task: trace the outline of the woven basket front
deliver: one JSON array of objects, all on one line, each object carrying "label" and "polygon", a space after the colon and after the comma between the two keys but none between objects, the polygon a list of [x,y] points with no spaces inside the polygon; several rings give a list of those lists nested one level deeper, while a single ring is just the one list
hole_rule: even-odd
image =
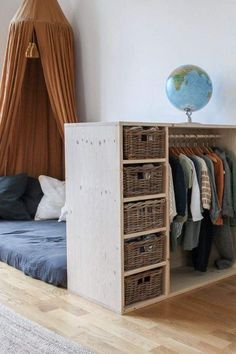
[{"label": "woven basket front", "polygon": [[129,197],[146,195],[162,193],[163,191],[163,165],[155,165],[151,166],[147,165],[142,165],[130,166],[124,167],[124,175],[123,179],[124,185],[124,197]]},{"label": "woven basket front", "polygon": [[163,261],[165,256],[165,234],[155,234],[153,235],[147,236],[125,242],[124,249],[124,267],[125,271],[127,271],[154,264],[158,263]]},{"label": "woven basket front", "polygon": [[124,127],[123,142],[124,155],[124,159],[132,160],[133,159],[144,159],[165,158],[165,130],[157,127]]},{"label": "woven basket front", "polygon": [[140,202],[130,203],[125,204],[124,209],[124,233],[127,234],[149,230],[155,229],[157,228],[164,227],[165,217],[165,208],[166,202],[164,198],[158,199]]},{"label": "woven basket front", "polygon": [[152,270],[136,274],[125,278],[125,304],[126,306],[137,302],[147,300],[151,298],[157,297],[161,295],[163,291],[163,268],[160,268]]}]

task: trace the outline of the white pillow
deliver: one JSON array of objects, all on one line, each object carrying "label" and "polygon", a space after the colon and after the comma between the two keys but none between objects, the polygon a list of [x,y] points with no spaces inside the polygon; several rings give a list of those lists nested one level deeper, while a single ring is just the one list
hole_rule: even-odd
[{"label": "white pillow", "polygon": [[66,204],[65,204],[61,210],[60,218],[59,218],[58,222],[61,222],[66,221],[67,216],[68,212]]},{"label": "white pillow", "polygon": [[39,176],[39,181],[44,195],[39,203],[35,217],[35,220],[39,220],[58,219],[61,214],[61,210],[65,203],[65,181],[60,181],[54,178],[46,176]]}]

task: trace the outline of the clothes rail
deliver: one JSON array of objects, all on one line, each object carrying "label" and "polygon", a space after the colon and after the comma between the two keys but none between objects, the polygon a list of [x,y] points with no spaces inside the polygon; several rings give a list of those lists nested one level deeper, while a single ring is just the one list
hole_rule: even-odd
[{"label": "clothes rail", "polygon": [[171,139],[217,139],[222,137],[221,135],[217,134],[185,134],[172,134],[168,137]]}]

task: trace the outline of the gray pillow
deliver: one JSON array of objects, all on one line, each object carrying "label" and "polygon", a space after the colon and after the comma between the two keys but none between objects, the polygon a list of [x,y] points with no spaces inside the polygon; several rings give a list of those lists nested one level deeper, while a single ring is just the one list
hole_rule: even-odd
[{"label": "gray pillow", "polygon": [[7,220],[31,220],[29,213],[27,211],[23,201],[21,199],[26,189],[27,183],[27,174],[19,174],[15,176],[4,176],[0,177],[0,218]]},{"label": "gray pillow", "polygon": [[27,186],[24,194],[22,198],[25,204],[27,210],[31,217],[34,218],[39,204],[43,196],[43,194],[38,178],[28,177],[27,182]]}]

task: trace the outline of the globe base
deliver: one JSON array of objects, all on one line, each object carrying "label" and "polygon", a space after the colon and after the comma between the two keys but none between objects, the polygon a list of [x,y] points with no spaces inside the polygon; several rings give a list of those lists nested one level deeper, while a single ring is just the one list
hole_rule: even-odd
[{"label": "globe base", "polygon": [[192,111],[190,108],[186,108],[185,111],[185,112],[187,116],[187,121],[188,123],[192,123],[192,117],[191,117],[193,112]]}]

